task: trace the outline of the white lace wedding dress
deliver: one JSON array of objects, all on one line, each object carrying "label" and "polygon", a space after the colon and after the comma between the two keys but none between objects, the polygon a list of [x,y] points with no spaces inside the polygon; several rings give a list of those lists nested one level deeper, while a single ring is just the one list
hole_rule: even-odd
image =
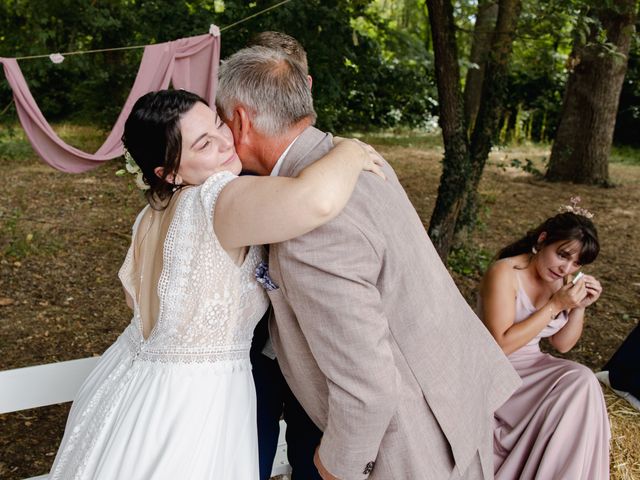
[{"label": "white lace wedding dress", "polygon": [[[63,439],[50,474],[50,479],[102,479],[107,480],[168,479],[254,480],[258,478],[258,463],[255,394],[249,359],[249,351],[253,330],[268,306],[266,295],[254,278],[254,270],[261,260],[261,247],[251,247],[244,258],[234,261],[222,248],[213,232],[213,215],[216,198],[225,184],[236,177],[224,171],[213,176],[200,186],[187,188],[175,195],[167,209],[161,212],[145,207],[134,224],[132,244],[120,272],[120,280],[135,303],[132,322],[103,356],[82,387],[71,409]],[[142,332],[154,325],[146,339]],[[157,318],[157,322],[144,322],[145,318]]]}]

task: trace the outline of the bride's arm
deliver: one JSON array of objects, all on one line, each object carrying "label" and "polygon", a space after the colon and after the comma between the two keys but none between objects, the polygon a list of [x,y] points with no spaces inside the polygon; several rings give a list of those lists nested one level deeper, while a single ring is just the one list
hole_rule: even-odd
[{"label": "bride's arm", "polygon": [[230,182],[222,191],[216,203],[214,219],[215,232],[222,246],[227,250],[249,245],[276,243],[301,235],[331,220],[341,212],[352,194],[361,170],[368,170],[383,176],[379,166],[383,160],[371,148],[369,152],[363,144],[352,140],[342,140],[322,158],[301,171],[298,177],[267,177],[245,176]]}]

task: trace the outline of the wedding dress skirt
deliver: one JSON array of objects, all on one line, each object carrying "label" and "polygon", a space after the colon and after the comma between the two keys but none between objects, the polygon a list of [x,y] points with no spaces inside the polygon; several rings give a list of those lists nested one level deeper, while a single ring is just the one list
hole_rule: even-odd
[{"label": "wedding dress skirt", "polygon": [[257,443],[255,393],[249,358],[211,363],[167,363],[138,359],[128,338],[130,331],[126,332],[106,351],[80,391],[70,413],[61,451],[52,470],[51,479],[166,479],[256,480],[259,476]]}]

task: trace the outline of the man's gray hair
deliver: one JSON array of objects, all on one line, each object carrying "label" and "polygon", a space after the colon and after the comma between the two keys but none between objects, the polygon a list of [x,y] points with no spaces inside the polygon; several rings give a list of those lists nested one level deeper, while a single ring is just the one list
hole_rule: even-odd
[{"label": "man's gray hair", "polygon": [[216,97],[216,104],[226,119],[231,119],[235,108],[240,105],[245,107],[250,115],[256,130],[265,135],[279,136],[299,121],[309,117],[314,124],[316,117],[311,92],[303,66],[282,51],[259,46],[254,46],[240,50],[221,63],[219,71],[219,82]]}]

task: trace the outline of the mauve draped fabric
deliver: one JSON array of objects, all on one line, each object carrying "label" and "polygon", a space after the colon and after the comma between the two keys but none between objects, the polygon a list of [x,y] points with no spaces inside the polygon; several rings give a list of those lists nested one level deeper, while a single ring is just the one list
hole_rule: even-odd
[{"label": "mauve draped fabric", "polygon": [[32,146],[45,163],[59,170],[70,173],[80,173],[97,167],[103,162],[123,155],[121,139],[126,119],[137,99],[148,92],[168,88],[170,81],[174,88],[180,88],[197,93],[213,105],[217,83],[217,71],[220,53],[220,35],[206,34],[145,47],[143,56],[135,82],[120,114],[109,136],[95,154],[86,153],[63,142],[48,124],[31,93],[16,60],[12,58],[0,58],[7,79],[13,91],[15,103],[20,121]]}]

